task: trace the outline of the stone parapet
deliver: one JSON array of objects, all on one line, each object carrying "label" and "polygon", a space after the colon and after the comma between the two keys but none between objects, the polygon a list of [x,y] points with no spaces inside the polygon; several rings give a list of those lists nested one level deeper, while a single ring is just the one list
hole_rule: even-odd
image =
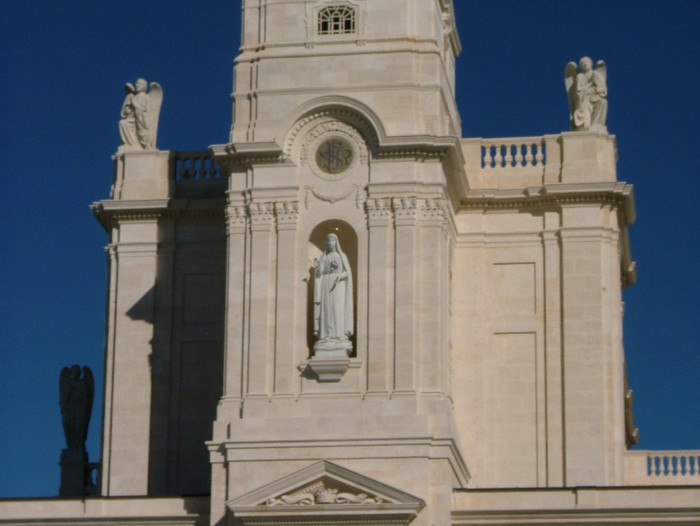
[{"label": "stone parapet", "polygon": [[625,452],[625,484],[637,486],[668,486],[700,485],[700,450],[682,450],[660,451],[635,450]]},{"label": "stone parapet", "polygon": [[78,523],[87,526],[107,524],[116,525],[137,524],[141,525],[178,526],[201,526],[209,523],[209,497],[179,497],[159,498],[123,497],[121,498],[69,498],[11,499],[0,500],[0,525],[6,526],[35,525],[40,524],[45,525],[66,526]]},{"label": "stone parapet", "polygon": [[465,161],[465,169],[470,189],[489,188],[524,188],[530,186],[555,183],[577,183],[610,182],[616,181],[616,172],[617,150],[615,136],[603,133],[587,132],[564,132],[556,135],[502,138],[470,138],[461,140]]}]

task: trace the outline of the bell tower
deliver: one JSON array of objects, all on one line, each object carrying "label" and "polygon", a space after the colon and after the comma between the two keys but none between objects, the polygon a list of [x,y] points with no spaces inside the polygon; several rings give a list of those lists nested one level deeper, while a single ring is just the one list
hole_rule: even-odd
[{"label": "bell tower", "polygon": [[[460,124],[454,97],[454,61],[460,50],[451,0],[243,1],[243,45],[234,67],[233,120],[229,143],[212,147],[219,166],[228,178],[224,384],[209,449],[212,466],[211,524],[230,524],[251,514],[277,520],[294,516],[293,500],[306,494],[318,506],[340,494],[346,495],[333,512],[352,518],[363,512],[353,499],[371,499],[416,525],[449,524],[453,487],[464,487],[469,477],[453,415],[451,388],[451,331],[450,264],[455,245],[454,210],[467,191],[460,141]],[[323,517],[323,506],[313,509]]]}]

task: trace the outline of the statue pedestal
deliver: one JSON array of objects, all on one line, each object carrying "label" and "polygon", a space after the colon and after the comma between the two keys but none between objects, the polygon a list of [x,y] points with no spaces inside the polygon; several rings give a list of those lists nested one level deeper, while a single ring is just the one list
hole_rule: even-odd
[{"label": "statue pedestal", "polygon": [[338,382],[349,368],[350,362],[349,356],[352,351],[352,342],[349,340],[327,339],[316,342],[314,346],[314,356],[309,362],[308,367],[317,375],[319,382]]},{"label": "statue pedestal", "polygon": [[85,496],[86,492],[86,473],[88,473],[88,459],[87,452],[82,448],[69,448],[61,450],[61,458],[60,462],[61,470],[61,482],[59,492],[59,496],[66,497]]}]

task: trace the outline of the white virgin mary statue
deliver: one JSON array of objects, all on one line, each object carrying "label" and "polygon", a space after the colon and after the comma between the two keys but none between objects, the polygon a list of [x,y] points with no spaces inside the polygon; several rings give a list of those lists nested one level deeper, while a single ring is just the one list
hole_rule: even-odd
[{"label": "white virgin mary statue", "polygon": [[319,339],[314,346],[314,351],[338,351],[342,350],[348,353],[353,349],[349,338],[353,333],[353,293],[352,274],[346,255],[342,252],[337,235],[329,234],[326,238],[326,245],[324,253],[319,259],[314,261],[314,335]]}]

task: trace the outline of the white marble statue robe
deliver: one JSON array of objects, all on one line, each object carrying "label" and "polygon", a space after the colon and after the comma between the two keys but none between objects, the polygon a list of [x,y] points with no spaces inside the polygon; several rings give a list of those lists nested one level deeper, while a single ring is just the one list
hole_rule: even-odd
[{"label": "white marble statue robe", "polygon": [[353,295],[352,274],[346,255],[342,252],[337,237],[331,233],[326,240],[326,249],[324,253],[315,264],[314,279],[314,333],[321,340],[347,340],[353,333]]}]

